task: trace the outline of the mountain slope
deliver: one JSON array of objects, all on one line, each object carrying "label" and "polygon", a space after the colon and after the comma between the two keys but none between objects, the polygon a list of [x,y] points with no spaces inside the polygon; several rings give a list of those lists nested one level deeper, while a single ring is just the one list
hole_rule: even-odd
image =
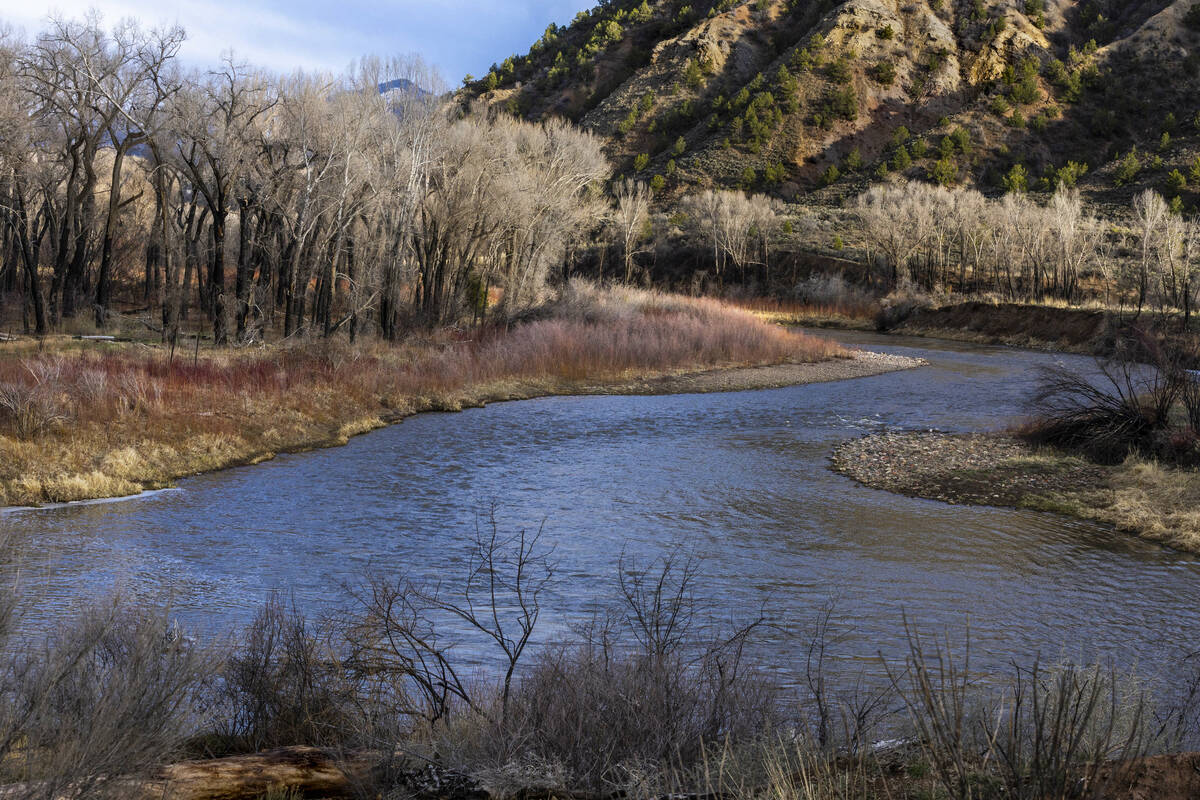
[{"label": "mountain slope", "polygon": [[[793,198],[812,193],[831,199],[891,172],[999,189],[1019,164],[1031,189],[1079,180],[1097,192],[1122,194],[1144,185],[1164,185],[1172,168],[1186,176],[1196,152],[1200,10],[1192,11],[1193,0],[1135,2],[1043,0],[847,0],[772,0],[705,2],[616,0],[580,14],[569,28],[551,27],[527,55],[510,58],[459,93],[464,105],[480,101],[533,119],[566,116],[602,136],[618,173],[656,181],[669,195],[706,185],[742,186]],[[1134,147],[1139,170],[1119,172]]]}]

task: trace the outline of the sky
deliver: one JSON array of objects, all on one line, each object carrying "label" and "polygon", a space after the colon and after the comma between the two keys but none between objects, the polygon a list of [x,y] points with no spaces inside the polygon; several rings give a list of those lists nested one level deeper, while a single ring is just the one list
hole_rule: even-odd
[{"label": "sky", "polygon": [[108,26],[128,16],[138,19],[145,27],[179,23],[188,34],[180,57],[189,65],[201,67],[218,63],[223,52],[232,49],[237,59],[285,73],[297,69],[338,71],[363,54],[385,56],[419,54],[439,70],[447,84],[454,87],[468,73],[479,76],[509,55],[526,52],[550,22],[568,23],[578,11],[596,4],[596,0],[389,0],[380,3],[357,0],[78,0],[0,0],[0,20],[32,35],[44,28],[51,13],[80,18],[95,8]]}]

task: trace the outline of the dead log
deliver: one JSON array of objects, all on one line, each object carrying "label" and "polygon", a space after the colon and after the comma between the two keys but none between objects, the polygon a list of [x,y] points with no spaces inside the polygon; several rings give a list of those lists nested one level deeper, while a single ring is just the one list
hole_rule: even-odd
[{"label": "dead log", "polygon": [[148,800],[247,800],[260,797],[269,790],[286,788],[307,796],[334,798],[353,797],[353,787],[369,774],[374,761],[362,756],[352,756],[345,760],[336,758],[333,754],[315,747],[296,746],[255,754],[207,760],[182,762],[166,767],[156,779],[148,783],[140,795]]}]

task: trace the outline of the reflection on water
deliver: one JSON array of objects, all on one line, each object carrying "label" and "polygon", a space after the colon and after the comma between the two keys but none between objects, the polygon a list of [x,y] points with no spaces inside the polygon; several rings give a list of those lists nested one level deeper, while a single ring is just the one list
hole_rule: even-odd
[{"label": "reflection on water", "polygon": [[443,578],[458,574],[479,510],[496,500],[505,529],[545,527],[566,579],[549,599],[545,631],[556,631],[585,616],[608,586],[622,550],[644,561],[679,545],[704,559],[705,589],[722,608],[755,610],[766,598],[783,624],[766,656],[784,674],[799,671],[803,629],[823,600],[836,595],[841,658],[861,660],[902,649],[901,614],[926,628],[962,631],[968,618],[978,664],[995,668],[1018,654],[1109,656],[1165,668],[1198,637],[1194,611],[1200,601],[1200,561],[1089,524],[1032,512],[952,506],[868,490],[827,470],[829,450],[840,440],[886,427],[980,430],[1020,415],[1037,366],[1065,357],[959,344],[838,333],[835,337],[930,360],[928,368],[851,381],[745,393],[656,397],[553,398],[492,406],[450,415],[424,415],[350,441],[350,445],[182,481],[180,490],[124,502],[0,514],[0,527],[17,533],[34,553],[23,567],[23,586],[33,598],[25,623],[34,627],[77,598],[114,590],[136,597],[170,597],[184,623],[215,631],[245,622],[271,589],[289,590],[302,606],[316,610],[337,600],[340,586],[373,568]]}]

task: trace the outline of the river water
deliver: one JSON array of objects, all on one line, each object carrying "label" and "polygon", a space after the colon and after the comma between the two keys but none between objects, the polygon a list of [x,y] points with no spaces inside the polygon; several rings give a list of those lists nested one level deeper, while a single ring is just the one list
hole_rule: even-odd
[{"label": "river water", "polygon": [[29,601],[24,624],[39,626],[79,599],[119,591],[124,597],[169,599],[182,624],[207,632],[244,625],[272,589],[290,593],[300,607],[314,612],[335,605],[368,568],[453,581],[461,572],[478,516],[495,502],[502,532],[542,528],[545,542],[554,544],[560,579],[547,597],[539,635],[546,640],[587,617],[610,592],[621,555],[641,563],[677,550],[700,558],[703,594],[731,614],[753,613],[765,602],[778,626],[764,646],[770,665],[792,678],[802,671],[807,628],[821,604],[834,597],[835,657],[873,672],[876,654],[903,655],[902,615],[925,630],[961,637],[969,625],[974,663],[990,670],[1015,659],[1110,658],[1169,677],[1200,640],[1200,559],[1150,545],[1100,526],[1036,512],[954,506],[867,489],[828,470],[830,450],[841,440],[881,429],[979,430],[1003,425],[1023,411],[1038,365],[1064,361],[1086,368],[1087,359],[929,340],[837,333],[835,338],[872,349],[926,358],[925,368],[849,381],[743,393],[641,397],[565,397],[500,404],[455,414],[426,414],[354,439],[348,445],[180,481],[179,489],[127,501],[1,513],[0,527],[28,546],[20,582]]}]

